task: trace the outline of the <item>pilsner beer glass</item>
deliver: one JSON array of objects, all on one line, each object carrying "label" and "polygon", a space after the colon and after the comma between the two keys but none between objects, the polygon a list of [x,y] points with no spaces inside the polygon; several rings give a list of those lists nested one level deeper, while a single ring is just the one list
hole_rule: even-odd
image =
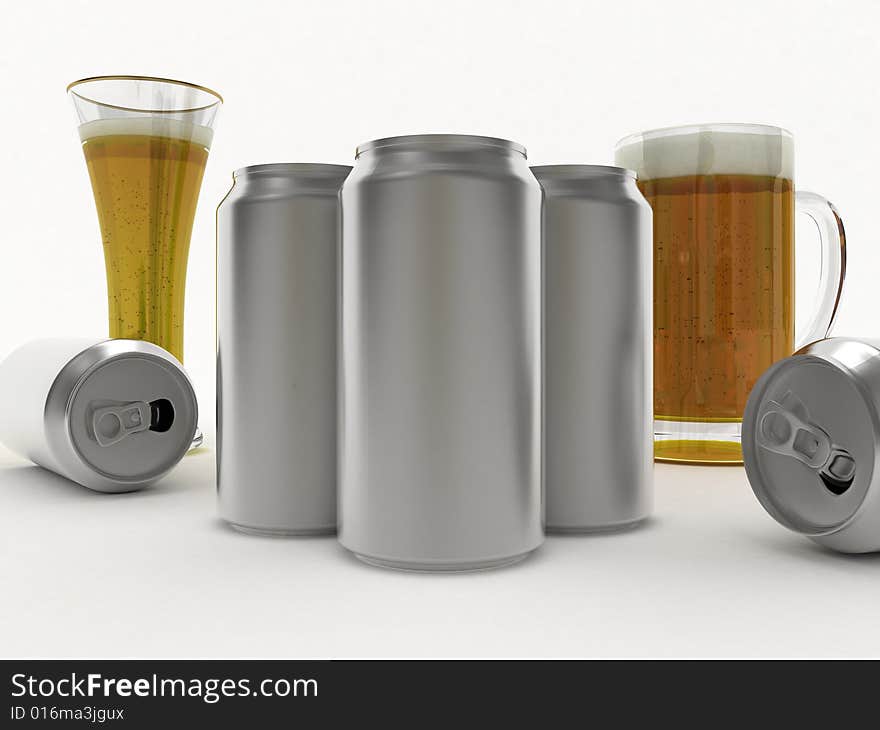
[{"label": "pilsner beer glass", "polygon": [[103,241],[108,291],[110,337],[136,339],[153,342],[183,361],[184,294],[189,244],[196,206],[213,133],[212,129],[222,98],[214,91],[194,84],[167,79],[136,76],[106,76],[78,80],[66,87],[79,118],[79,132],[94,194]]},{"label": "pilsner beer glass", "polygon": [[[844,279],[845,247],[843,225],[832,204],[815,194],[794,190],[794,145],[792,135],[782,128],[752,124],[708,124],[649,131],[620,140],[616,148],[616,164],[637,171],[639,188],[653,209],[654,251],[654,402],[655,458],[661,461],[719,464],[742,464],[741,431],[743,412],[750,391],[763,371],[801,346],[827,336],[836,313]],[[819,227],[822,251],[822,273],[813,316],[803,332],[795,333],[794,217],[796,209],[808,214]]]}]

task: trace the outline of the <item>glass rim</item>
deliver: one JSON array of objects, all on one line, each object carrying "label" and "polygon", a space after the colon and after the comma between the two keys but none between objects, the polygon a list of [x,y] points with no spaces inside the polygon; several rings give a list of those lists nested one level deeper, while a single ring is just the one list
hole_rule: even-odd
[{"label": "glass rim", "polygon": [[700,123],[665,127],[652,129],[628,135],[619,140],[615,145],[616,149],[643,141],[679,136],[683,136],[706,132],[715,133],[737,133],[771,136],[784,136],[793,139],[793,135],[788,129],[778,126],[758,123],[719,122],[717,123]]},{"label": "glass rim", "polygon": [[[105,75],[81,78],[70,83],[66,88],[66,92],[90,103],[109,108],[125,111],[156,114],[171,114],[204,111],[224,102],[223,98],[219,93],[208,87],[193,83],[169,78],[138,75]],[[137,108],[111,104],[94,99],[79,92],[74,88],[82,85],[102,81],[143,81],[170,84],[195,89],[215,97],[215,101],[202,106],[187,108],[161,109]]]}]

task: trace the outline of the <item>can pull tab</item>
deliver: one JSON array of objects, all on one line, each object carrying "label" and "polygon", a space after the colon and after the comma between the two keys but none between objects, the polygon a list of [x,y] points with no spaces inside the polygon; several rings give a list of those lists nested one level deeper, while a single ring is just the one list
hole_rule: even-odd
[{"label": "can pull tab", "polygon": [[821,428],[809,420],[809,413],[802,401],[789,390],[779,402],[769,400],[759,415],[758,442],[761,447],[770,451],[794,458],[817,472],[828,489],[835,494],[841,494],[849,488],[855,475],[855,462],[849,452],[833,443],[829,435]]},{"label": "can pull tab", "polygon": [[117,443],[132,434],[148,430],[151,426],[151,404],[141,401],[128,403],[98,408],[94,412],[92,418],[93,430],[98,444],[102,447],[107,447]]}]

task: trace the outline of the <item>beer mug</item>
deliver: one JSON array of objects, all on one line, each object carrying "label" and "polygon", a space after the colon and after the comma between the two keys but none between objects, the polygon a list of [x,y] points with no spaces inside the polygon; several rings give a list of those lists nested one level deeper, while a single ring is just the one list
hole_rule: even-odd
[{"label": "beer mug", "polygon": [[[794,148],[792,135],[782,128],[750,124],[711,124],[654,130],[622,139],[615,148],[616,165],[636,170],[639,187],[653,209],[654,253],[654,408],[655,460],[709,464],[742,464],[741,425],[748,394],[763,371],[804,344],[826,337],[837,311],[845,272],[845,239],[842,221],[831,203],[817,194],[793,190]],[[817,305],[803,333],[794,334],[794,221],[796,209],[809,215],[819,227],[822,261]]]},{"label": "beer mug", "polygon": [[107,76],[78,80],[67,87],[79,120],[79,134],[92,185],[103,241],[108,291],[110,337],[152,341],[183,361],[184,293],[189,245],[195,211],[213,133],[213,124],[222,99],[215,91],[186,82],[157,78],[129,76]]}]

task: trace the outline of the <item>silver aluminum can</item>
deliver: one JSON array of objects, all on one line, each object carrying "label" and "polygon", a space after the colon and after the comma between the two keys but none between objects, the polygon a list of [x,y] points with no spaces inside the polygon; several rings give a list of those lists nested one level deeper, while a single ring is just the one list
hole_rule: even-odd
[{"label": "silver aluminum can", "polygon": [[457,571],[497,567],[524,557],[542,543],[541,354],[541,188],[527,166],[525,148],[507,140],[464,135],[421,135],[380,139],[358,147],[356,165],[341,192],[343,214],[340,497],[339,538],[342,545],[367,562],[393,568],[435,571]]},{"label": "silver aluminum can", "polygon": [[548,531],[585,532],[620,528],[636,524],[651,515],[653,499],[652,357],[652,210],[637,188],[635,174],[622,168],[591,165],[557,165],[531,168],[544,189],[545,324],[545,384],[546,526]]},{"label": "silver aluminum can", "polygon": [[91,489],[111,493],[135,491],[159,479],[172,469],[189,450],[196,430],[198,412],[195,393],[180,363],[169,353],[154,344],[141,340],[57,338],[32,341],[18,348],[0,364],[0,441],[13,451],[39,465]]},{"label": "silver aluminum can", "polygon": [[770,367],[757,382],[750,394],[744,414],[742,436],[745,469],[754,493],[767,512],[782,525],[829,548],[846,553],[880,552],[880,471],[876,462],[880,453],[880,341],[840,337],[816,341]]},{"label": "silver aluminum can", "polygon": [[303,535],[335,532],[336,521],[337,459],[337,358],[339,190],[351,167],[321,164],[267,164],[236,170],[232,188],[217,210],[217,480],[220,517],[241,531],[269,535]]}]

